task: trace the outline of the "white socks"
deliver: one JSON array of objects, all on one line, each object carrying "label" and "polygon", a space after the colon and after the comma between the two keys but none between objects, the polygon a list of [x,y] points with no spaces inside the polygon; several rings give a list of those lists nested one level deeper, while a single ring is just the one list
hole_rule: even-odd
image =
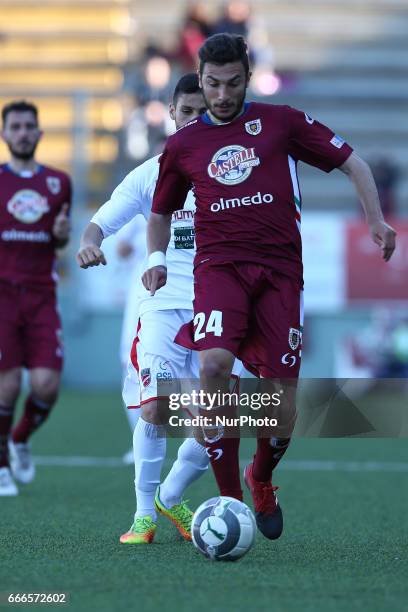
[{"label": "white socks", "polygon": [[137,422],[133,436],[133,445],[135,465],[135,474],[136,512],[135,517],[139,517],[149,515],[155,522],[157,517],[154,505],[154,499],[157,487],[160,483],[160,475],[166,452],[166,433],[164,427],[146,422],[141,416]]},{"label": "white socks", "polygon": [[186,488],[206,471],[210,460],[206,452],[206,448],[200,444],[193,438],[186,438],[179,448],[177,458],[170,471],[160,488],[160,501],[168,508],[180,503],[183,494]]},{"label": "white socks", "polygon": [[[149,516],[156,522],[157,516],[154,505],[154,501],[156,490],[160,483],[160,476],[166,452],[166,433],[164,427],[146,422],[141,416],[134,429],[133,444],[135,467],[136,517]],[[180,503],[185,489],[202,475],[208,469],[209,459],[205,447],[200,444],[193,438],[187,438],[181,445],[178,451],[178,456],[164,482],[160,487],[160,500],[168,508]]]}]

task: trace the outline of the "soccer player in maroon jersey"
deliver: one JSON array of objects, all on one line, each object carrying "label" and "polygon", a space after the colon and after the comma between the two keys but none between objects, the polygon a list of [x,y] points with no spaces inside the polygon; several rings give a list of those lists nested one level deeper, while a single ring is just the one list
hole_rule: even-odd
[{"label": "soccer player in maroon jersey", "polygon": [[[69,241],[70,225],[68,215],[71,202],[71,181],[66,173],[41,165],[35,160],[35,151],[42,134],[38,122],[38,110],[33,104],[18,100],[2,108],[2,137],[11,152],[9,162],[0,166],[0,434],[0,495],[16,495],[18,491],[14,479],[27,484],[34,478],[35,470],[31,457],[28,441],[31,435],[47,418],[57,398],[63,359],[61,340],[61,325],[56,302],[56,250],[65,246]],[[14,408],[21,389],[22,367],[29,369],[30,391],[25,403],[23,416],[12,430]]]},{"label": "soccer player in maroon jersey", "polygon": [[[195,222],[197,250],[194,273],[194,322],[180,331],[175,341],[200,351],[201,384],[204,391],[214,392],[217,387],[224,391],[235,356],[241,359],[249,370],[266,381],[285,380],[287,396],[283,403],[286,413],[281,411],[278,426],[269,437],[258,437],[255,459],[245,470],[245,481],[253,497],[258,528],[269,539],[280,537],[283,527],[282,513],[272,483],[272,472],[288,447],[296,416],[294,393],[300,366],[302,326],[302,291],[303,287],[300,226],[301,199],[297,176],[297,162],[302,161],[327,172],[337,168],[349,177],[362,203],[372,238],[381,249],[384,260],[389,261],[395,247],[395,232],[383,219],[375,184],[369,167],[343,140],[328,128],[306,114],[287,106],[244,102],[250,75],[246,43],[241,36],[218,34],[208,39],[199,51],[199,76],[208,112],[170,137],[160,161],[160,171],[148,227],[149,268],[143,276],[144,285],[153,293],[166,283],[165,251],[167,246],[171,213],[181,207],[188,190],[194,186],[197,207]],[[208,446],[214,471],[221,494],[242,499],[238,458],[239,439],[220,433],[208,437]]]}]

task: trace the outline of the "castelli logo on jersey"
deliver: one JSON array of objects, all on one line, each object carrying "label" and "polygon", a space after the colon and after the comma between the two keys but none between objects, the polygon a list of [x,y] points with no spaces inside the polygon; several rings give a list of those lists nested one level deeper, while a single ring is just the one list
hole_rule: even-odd
[{"label": "castelli logo on jersey", "polygon": [[11,214],[18,220],[24,223],[29,224],[37,222],[44,214],[50,210],[47,199],[37,192],[29,189],[25,189],[16,192],[7,204],[7,211]]},{"label": "castelli logo on jersey", "polygon": [[234,185],[245,181],[250,175],[254,166],[260,165],[260,160],[256,155],[254,147],[246,148],[239,145],[231,145],[222,148],[216,152],[208,166],[208,173],[210,177],[225,185]]},{"label": "castelli logo on jersey", "polygon": [[273,202],[273,195],[269,193],[263,194],[259,192],[251,196],[247,196],[240,198],[232,198],[226,199],[222,198],[217,202],[212,203],[210,208],[212,212],[219,212],[220,210],[224,210],[232,208],[238,208],[244,206],[248,206],[260,204],[268,204]]}]

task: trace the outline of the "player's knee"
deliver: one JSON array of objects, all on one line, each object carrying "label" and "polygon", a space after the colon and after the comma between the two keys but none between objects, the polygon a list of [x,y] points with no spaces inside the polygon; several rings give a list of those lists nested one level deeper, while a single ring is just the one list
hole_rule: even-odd
[{"label": "player's knee", "polygon": [[32,377],[31,382],[31,388],[33,395],[41,401],[51,404],[55,402],[57,398],[59,390],[59,375],[52,371],[44,371]]},{"label": "player's knee", "polygon": [[231,368],[229,360],[224,357],[220,355],[207,355],[202,361],[200,365],[200,376],[207,378],[224,378],[229,376]]},{"label": "player's knee", "polygon": [[13,406],[17,400],[18,396],[20,392],[21,384],[21,370],[12,370],[0,374],[0,403],[6,406]]}]

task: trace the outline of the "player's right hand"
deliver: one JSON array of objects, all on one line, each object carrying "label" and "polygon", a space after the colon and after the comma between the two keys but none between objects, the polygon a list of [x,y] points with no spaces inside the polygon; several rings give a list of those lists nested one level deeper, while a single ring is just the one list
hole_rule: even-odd
[{"label": "player's right hand", "polygon": [[76,256],[76,260],[79,266],[84,269],[94,266],[103,265],[107,264],[103,251],[99,247],[95,245],[91,245],[80,248]]},{"label": "player's right hand", "polygon": [[146,270],[142,276],[142,281],[145,288],[150,291],[150,295],[153,296],[157,290],[165,285],[167,280],[167,268],[164,266],[156,266],[147,270]]}]

